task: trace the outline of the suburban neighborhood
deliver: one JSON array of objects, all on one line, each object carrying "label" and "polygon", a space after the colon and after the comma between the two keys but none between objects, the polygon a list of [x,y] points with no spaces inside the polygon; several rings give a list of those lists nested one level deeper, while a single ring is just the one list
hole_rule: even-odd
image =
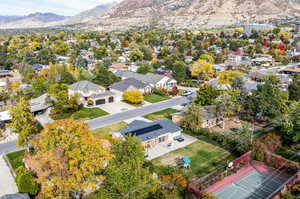
[{"label": "suburban neighborhood", "polygon": [[90,31],[55,31],[8,34],[0,34],[0,199],[182,199],[296,199],[300,197],[300,24],[287,24],[251,23],[224,28],[191,30],[153,27],[110,32]]}]

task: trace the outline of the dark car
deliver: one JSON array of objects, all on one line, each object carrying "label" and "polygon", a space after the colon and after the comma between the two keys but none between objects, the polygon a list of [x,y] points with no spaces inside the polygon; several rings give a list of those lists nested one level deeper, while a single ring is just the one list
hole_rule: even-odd
[{"label": "dark car", "polygon": [[184,140],[184,138],[182,137],[178,137],[174,139],[179,142],[183,142]]}]

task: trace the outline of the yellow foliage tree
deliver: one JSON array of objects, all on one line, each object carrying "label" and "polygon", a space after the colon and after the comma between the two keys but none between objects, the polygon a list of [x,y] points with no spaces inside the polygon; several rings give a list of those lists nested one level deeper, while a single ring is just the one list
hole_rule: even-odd
[{"label": "yellow foliage tree", "polygon": [[205,80],[209,80],[213,75],[215,71],[212,66],[212,63],[207,61],[204,59],[200,59],[193,64],[191,70],[192,77],[199,77],[201,73],[201,79]]},{"label": "yellow foliage tree", "polygon": [[232,84],[234,80],[238,77],[243,77],[243,73],[242,73],[239,71],[228,70],[230,71],[226,71],[220,74],[219,77],[218,83],[221,85],[225,85]]},{"label": "yellow foliage tree", "polygon": [[91,192],[95,191],[104,180],[104,176],[101,174],[112,157],[111,150],[111,145],[108,140],[106,140],[99,136],[94,136],[85,123],[72,120],[60,120],[46,125],[42,133],[31,142],[35,150],[34,154],[28,157],[35,165],[32,169],[37,173],[38,181],[41,185],[41,191],[38,198],[66,199],[73,198],[90,191]]},{"label": "yellow foliage tree", "polygon": [[137,90],[127,90],[129,91],[125,91],[123,94],[123,98],[124,100],[129,102],[135,104],[141,103],[144,99],[144,97],[141,91]]}]

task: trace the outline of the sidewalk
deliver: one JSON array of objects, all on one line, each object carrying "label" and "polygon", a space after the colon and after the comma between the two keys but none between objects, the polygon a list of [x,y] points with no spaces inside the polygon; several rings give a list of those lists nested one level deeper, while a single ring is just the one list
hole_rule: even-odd
[{"label": "sidewalk", "polygon": [[0,156],[0,197],[5,195],[8,194],[13,194],[18,193],[18,189],[16,185],[13,177],[4,159],[3,160],[3,156]]}]

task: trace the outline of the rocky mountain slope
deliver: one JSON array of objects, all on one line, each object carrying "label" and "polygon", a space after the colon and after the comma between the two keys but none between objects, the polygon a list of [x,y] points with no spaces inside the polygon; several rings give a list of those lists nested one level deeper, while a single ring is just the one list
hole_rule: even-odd
[{"label": "rocky mountain slope", "polygon": [[100,5],[92,9],[82,12],[77,15],[71,17],[57,23],[59,25],[67,25],[74,24],[85,23],[92,20],[96,21],[97,20],[106,12],[110,9],[115,5],[118,4],[115,2],[110,2],[112,3],[108,3]]},{"label": "rocky mountain slope", "polygon": [[26,28],[45,27],[50,26],[50,24],[55,23],[59,21],[65,20],[67,17],[51,13],[35,13],[25,16],[4,16],[0,17],[0,29],[5,29],[22,28]]},{"label": "rocky mountain slope", "polygon": [[124,1],[115,6],[102,17],[106,20],[101,20],[101,22],[91,20],[88,27],[95,27],[99,30],[120,29],[125,29],[136,26],[147,25],[150,23],[155,23],[172,27],[185,28],[183,27],[192,28],[201,27],[205,28],[235,24],[245,21],[250,22],[281,18],[293,16],[300,16],[300,0],[124,0]]}]

